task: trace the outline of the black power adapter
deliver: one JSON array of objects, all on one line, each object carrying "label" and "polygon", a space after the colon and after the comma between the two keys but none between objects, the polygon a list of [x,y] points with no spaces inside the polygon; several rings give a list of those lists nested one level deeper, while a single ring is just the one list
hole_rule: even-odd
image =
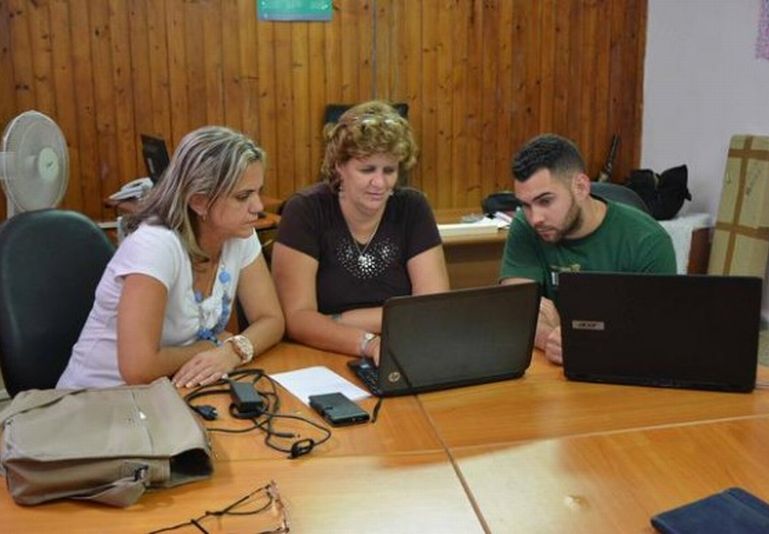
[{"label": "black power adapter", "polygon": [[248,417],[257,417],[264,413],[267,405],[265,400],[256,390],[252,383],[244,382],[231,381],[229,381],[230,391],[234,409],[238,415]]}]

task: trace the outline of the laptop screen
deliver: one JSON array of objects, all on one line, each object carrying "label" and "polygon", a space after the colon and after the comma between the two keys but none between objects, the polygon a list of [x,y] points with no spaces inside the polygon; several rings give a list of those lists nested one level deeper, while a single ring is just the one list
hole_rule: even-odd
[{"label": "laptop screen", "polygon": [[762,286],[762,280],[752,277],[610,273],[562,273],[559,278],[559,310],[561,317],[564,369],[565,376],[575,380],[735,391],[751,391],[755,385]]},{"label": "laptop screen", "polygon": [[143,159],[144,159],[148,175],[152,180],[156,184],[169,164],[169,157],[165,140],[144,134],[141,134],[142,148]]},{"label": "laptop screen", "polygon": [[380,369],[380,388],[384,394],[398,394],[444,388],[518,377],[524,373],[530,362],[538,312],[539,289],[536,283],[459,290],[438,294],[391,298],[384,304]]}]

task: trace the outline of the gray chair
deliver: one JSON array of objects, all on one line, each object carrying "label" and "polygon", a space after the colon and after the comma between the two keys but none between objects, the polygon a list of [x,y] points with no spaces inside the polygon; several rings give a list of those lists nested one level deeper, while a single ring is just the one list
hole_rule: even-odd
[{"label": "gray chair", "polygon": [[7,391],[12,396],[20,391],[34,388],[45,389],[54,387],[67,364],[73,347],[93,305],[95,290],[106,266],[114,252],[114,247],[101,229],[92,220],[77,212],[52,209],[19,213],[0,226],[0,366]]},{"label": "gray chair", "polygon": [[650,213],[649,209],[643,200],[636,192],[629,188],[619,184],[608,182],[591,182],[591,193],[604,199],[619,202],[634,207],[648,214]]}]

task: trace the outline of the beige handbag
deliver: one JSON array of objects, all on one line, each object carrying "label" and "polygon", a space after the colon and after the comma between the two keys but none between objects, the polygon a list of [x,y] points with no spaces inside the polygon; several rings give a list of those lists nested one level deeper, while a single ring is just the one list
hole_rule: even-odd
[{"label": "beige handbag", "polygon": [[121,507],[135,503],[147,488],[170,487],[211,476],[213,470],[206,432],[168,379],[163,377],[149,385],[77,390],[31,390],[20,392],[0,415],[0,422],[4,427],[0,460],[10,494],[18,504],[30,505],[61,498],[83,499]]}]

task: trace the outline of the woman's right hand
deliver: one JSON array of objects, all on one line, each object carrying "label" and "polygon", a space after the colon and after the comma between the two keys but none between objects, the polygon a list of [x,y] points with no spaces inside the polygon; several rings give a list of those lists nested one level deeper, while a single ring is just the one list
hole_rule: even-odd
[{"label": "woman's right hand", "polygon": [[172,381],[176,387],[183,387],[188,388],[203,385],[207,385],[226,377],[227,373],[235,369],[241,362],[231,343],[224,343],[219,346],[204,350],[198,353],[185,363],[174,375]]}]

